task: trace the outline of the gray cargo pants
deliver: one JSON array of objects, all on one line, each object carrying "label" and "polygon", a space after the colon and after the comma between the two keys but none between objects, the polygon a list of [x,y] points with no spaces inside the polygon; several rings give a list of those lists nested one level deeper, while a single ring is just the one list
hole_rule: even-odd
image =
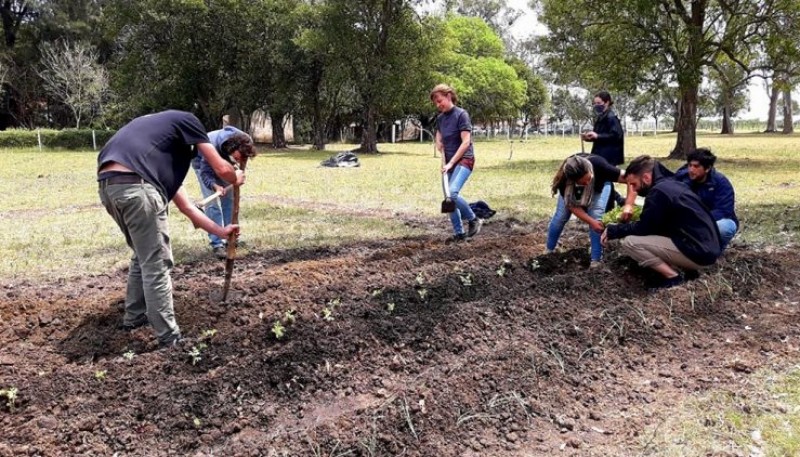
[{"label": "gray cargo pants", "polygon": [[685,269],[698,270],[703,268],[691,260],[680,252],[672,240],[667,237],[654,235],[644,236],[636,236],[632,235],[624,238],[621,244],[621,253],[630,257],[637,261],[640,266],[651,268],[660,264],[665,263],[671,266]]},{"label": "gray cargo pants", "polygon": [[160,342],[165,343],[171,341],[180,331],[174,316],[171,275],[173,260],[168,229],[168,201],[155,187],[148,183],[130,184],[113,184],[107,185],[101,180],[99,191],[101,202],[123,233],[127,243],[133,250],[128,277],[123,323],[132,323],[146,314]]}]

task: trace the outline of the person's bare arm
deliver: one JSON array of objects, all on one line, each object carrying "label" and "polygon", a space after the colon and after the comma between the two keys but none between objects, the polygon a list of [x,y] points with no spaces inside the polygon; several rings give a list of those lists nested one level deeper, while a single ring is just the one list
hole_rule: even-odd
[{"label": "person's bare arm", "polygon": [[603,223],[591,217],[585,210],[585,209],[579,206],[575,206],[568,209],[578,218],[589,225],[594,231],[598,232],[602,232],[604,228]]},{"label": "person's bare arm", "polygon": [[181,186],[173,199],[173,201],[180,211],[182,213],[188,217],[193,224],[195,228],[200,228],[209,233],[225,238],[229,237],[231,233],[236,233],[238,236],[239,226],[234,224],[222,227],[209,218],[192,203],[185,190]]}]

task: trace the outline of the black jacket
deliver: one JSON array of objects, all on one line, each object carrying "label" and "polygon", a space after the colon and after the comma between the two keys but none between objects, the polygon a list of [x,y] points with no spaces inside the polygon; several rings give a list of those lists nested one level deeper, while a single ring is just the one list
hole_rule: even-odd
[{"label": "black jacket", "polygon": [[639,221],[626,224],[609,224],[607,234],[609,239],[616,239],[631,235],[643,236],[654,235],[669,237],[680,251],[698,265],[705,266],[713,264],[721,253],[719,230],[709,211],[694,192],[685,184],[672,179],[673,173],[657,162],[653,172],[653,185],[648,194]]},{"label": "black jacket", "polygon": [[592,154],[596,154],[604,158],[612,165],[619,165],[624,163],[624,135],[620,121],[614,112],[609,109],[597,118],[594,124],[593,131],[599,136],[593,141]]}]

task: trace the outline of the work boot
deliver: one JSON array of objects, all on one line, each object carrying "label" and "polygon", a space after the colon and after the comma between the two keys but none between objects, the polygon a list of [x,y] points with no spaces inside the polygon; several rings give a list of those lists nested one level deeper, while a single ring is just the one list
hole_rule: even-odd
[{"label": "work boot", "polygon": [[131,331],[149,324],[149,321],[145,313],[136,318],[136,319],[129,323],[124,322],[118,326],[118,329],[124,331],[129,332]]},{"label": "work boot", "polygon": [[453,235],[452,237],[446,239],[445,242],[447,244],[457,243],[461,242],[466,241],[467,235],[462,233],[462,234]]},{"label": "work boot", "polygon": [[482,219],[476,218],[468,222],[468,226],[467,237],[472,237],[476,235],[480,232],[482,225]]},{"label": "work boot", "polygon": [[212,247],[213,253],[217,258],[221,259],[225,259],[227,255],[227,250],[225,246],[223,245]]},{"label": "work boot", "polygon": [[178,348],[182,340],[181,333],[176,334],[172,335],[164,340],[159,341],[159,349],[169,349]]}]

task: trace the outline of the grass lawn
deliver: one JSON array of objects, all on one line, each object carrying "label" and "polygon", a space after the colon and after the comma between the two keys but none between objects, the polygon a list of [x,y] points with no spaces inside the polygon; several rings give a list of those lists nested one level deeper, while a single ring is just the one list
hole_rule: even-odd
[{"label": "grass lawn", "polygon": [[[319,167],[320,161],[353,145],[333,144],[327,151],[315,152],[302,149],[264,153],[249,164],[248,181],[242,191],[242,214],[243,238],[258,249],[283,249],[419,235],[431,228],[402,223],[411,217],[442,221],[441,237],[448,235],[446,219],[438,212],[441,195],[438,170],[440,159],[433,157],[431,143],[381,144],[382,155],[363,155],[358,169],[331,169]],[[5,197],[0,228],[0,282],[54,280],[99,273],[126,266],[130,252],[116,226],[99,203],[95,178],[96,152],[39,151],[34,149],[0,150],[0,191]],[[800,447],[798,412],[800,408],[800,376],[797,370],[780,374],[762,373],[743,389],[753,404],[743,415],[742,393],[708,392],[679,406],[673,420],[657,427],[657,449],[647,455],[706,455],[700,449],[724,449],[728,442],[741,447],[751,443],[766,455],[799,455]],[[744,227],[734,243],[746,243],[754,247],[786,248],[796,243],[800,226],[797,207],[800,200],[800,137],[757,134],[726,136],[707,134],[698,136],[698,145],[711,148],[719,157],[718,168],[729,177],[736,189],[737,210]],[[547,219],[555,207],[548,188],[555,170],[564,157],[581,149],[578,138],[550,137],[519,141],[476,142],[477,169],[462,193],[471,201],[483,199],[499,212],[496,218],[514,218],[527,223]],[[173,208],[170,224],[176,262],[211,257],[205,233],[193,229],[189,221]],[[626,156],[629,160],[642,153],[664,158],[675,143],[674,135],[626,138]],[[185,184],[191,196],[200,197],[195,177],[190,171]],[[667,161],[669,168],[676,169],[681,162]],[[714,435],[703,434],[712,422]]]},{"label": "grass lawn", "polygon": [[[438,168],[439,159],[433,157],[431,143],[380,144],[382,155],[362,155],[360,169],[330,169],[317,166],[324,158],[351,145],[334,144],[326,151],[296,150],[264,153],[249,164],[248,181],[243,189],[241,220],[244,238],[259,249],[287,248],[416,235],[422,230],[408,227],[395,213],[445,219],[438,213],[441,196]],[[116,226],[99,204],[95,181],[96,152],[39,151],[33,148],[0,151],[0,192],[7,197],[1,213],[5,222],[0,228],[0,254],[5,260],[0,266],[0,279],[59,278],[104,271],[127,263],[128,250]],[[730,178],[737,191],[737,210],[744,226],[737,242],[779,245],[795,242],[800,224],[796,216],[800,190],[800,156],[795,152],[798,136],[752,134],[732,136],[708,135],[698,137],[698,144],[712,149],[719,157],[718,168]],[[510,143],[506,141],[476,142],[477,169],[462,193],[470,200],[485,199],[498,213],[498,218],[512,217],[526,222],[547,219],[555,206],[548,189],[555,169],[566,155],[581,150],[578,138],[547,137]],[[171,225],[173,245],[177,262],[208,254],[204,233],[196,230],[173,206]],[[627,137],[626,158],[644,154],[665,157],[674,143],[674,135]],[[200,197],[196,181],[191,171],[184,182],[191,195]],[[666,164],[673,169],[681,164],[672,160]]]}]

